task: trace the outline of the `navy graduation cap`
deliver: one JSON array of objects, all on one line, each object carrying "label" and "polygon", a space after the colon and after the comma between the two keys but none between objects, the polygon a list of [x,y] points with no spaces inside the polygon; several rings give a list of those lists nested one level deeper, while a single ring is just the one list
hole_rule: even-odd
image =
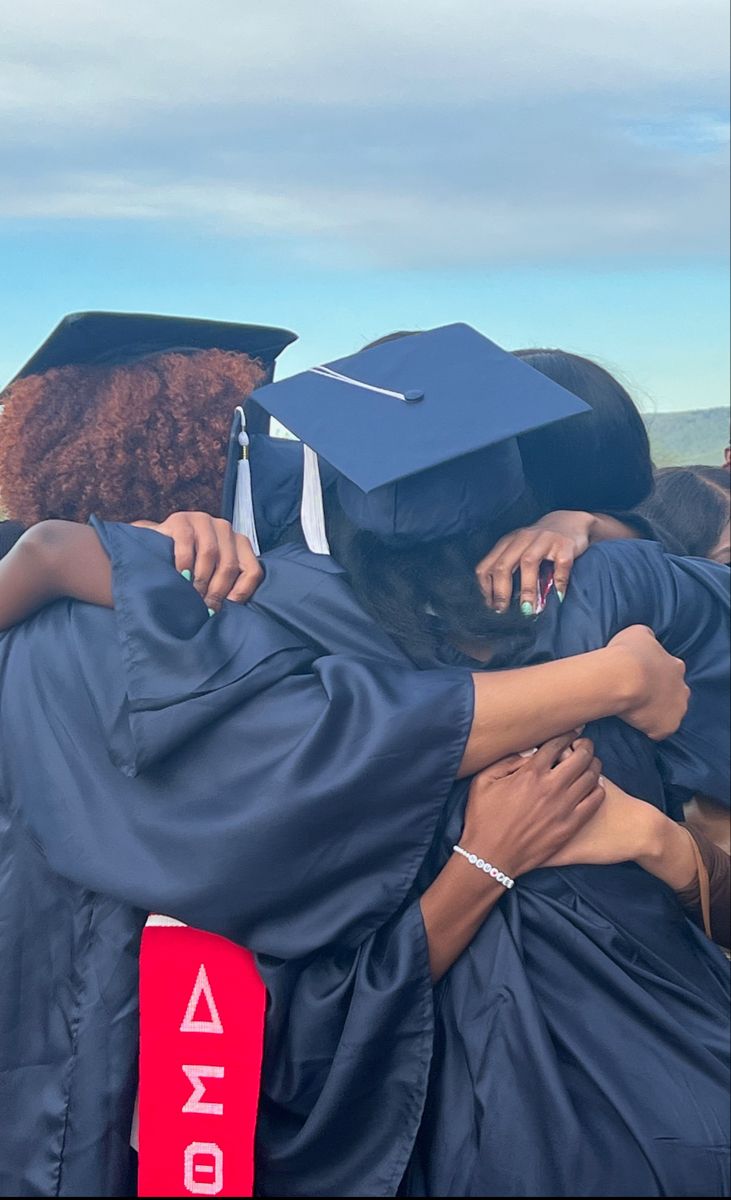
[{"label": "navy graduation cap", "polygon": [[[102,365],[129,364],[162,352],[192,353],[197,350],[217,349],[244,353],[260,362],[269,381],[273,378],[275,361],[281,352],[298,337],[292,331],[278,327],[156,314],[96,311],[67,314],[16,375],[17,379],[67,365],[92,363]],[[241,396],[242,407],[235,415],[228,442],[222,513],[230,518],[233,511],[237,466],[242,456],[240,437],[243,407],[246,402],[246,424],[251,432],[268,432],[269,415],[248,398]],[[255,543],[255,531],[248,521],[243,526]]]},{"label": "navy graduation cap", "polygon": [[237,351],[258,359],[270,370],[281,351],[298,337],[295,333],[282,328],[186,317],[122,312],[90,311],[66,315],[21,369],[15,378],[44,372],[53,367],[87,363],[111,364],[133,362],[152,354],[173,350],[183,352],[205,349],[215,349]]},{"label": "navy graduation cap", "polygon": [[303,530],[310,549],[328,553],[317,455],[334,470],[338,498],[349,519],[358,527],[392,543],[435,540],[480,525],[513,502],[526,486],[516,437],[535,428],[588,410],[588,404],[465,324],[454,324],[376,344],[357,353],[254,390],[253,399],[304,442]]}]

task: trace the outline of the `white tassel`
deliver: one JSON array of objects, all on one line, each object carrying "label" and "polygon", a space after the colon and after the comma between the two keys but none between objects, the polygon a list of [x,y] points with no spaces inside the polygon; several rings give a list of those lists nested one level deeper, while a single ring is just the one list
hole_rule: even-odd
[{"label": "white tassel", "polygon": [[304,444],[303,484],[301,508],[301,522],[303,534],[309,550],[314,553],[329,555],[330,549],[326,533],[322,489],[317,455],[308,445]]},{"label": "white tassel", "polygon": [[235,532],[245,535],[249,540],[255,555],[259,555],[260,551],[255,523],[249,455],[249,439],[246,429],[246,422],[243,408],[239,407],[236,411],[241,415],[241,431],[238,439],[242,449],[242,456],[237,465],[237,472],[232,526]]}]

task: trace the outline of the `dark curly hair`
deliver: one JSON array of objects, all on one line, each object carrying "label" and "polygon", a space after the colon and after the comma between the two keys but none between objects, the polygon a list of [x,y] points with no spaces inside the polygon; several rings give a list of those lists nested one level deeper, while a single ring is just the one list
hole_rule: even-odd
[{"label": "dark curly hair", "polygon": [[4,410],[0,418],[0,493],[7,515],[28,525],[52,517],[85,522],[92,512],[107,520],[164,519],[171,511],[198,510],[218,515],[228,435],[233,412],[265,376],[260,364],[243,353],[215,350],[159,353],[127,365],[72,365],[17,380],[0,397]]}]

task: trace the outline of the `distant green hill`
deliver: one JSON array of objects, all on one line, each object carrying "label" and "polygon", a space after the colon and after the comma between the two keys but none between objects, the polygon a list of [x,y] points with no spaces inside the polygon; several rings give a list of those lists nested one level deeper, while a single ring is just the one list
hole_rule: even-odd
[{"label": "distant green hill", "polygon": [[657,466],[703,464],[720,466],[724,459],[724,449],[729,443],[729,410],[723,406],[689,411],[643,414],[650,439],[654,461]]}]

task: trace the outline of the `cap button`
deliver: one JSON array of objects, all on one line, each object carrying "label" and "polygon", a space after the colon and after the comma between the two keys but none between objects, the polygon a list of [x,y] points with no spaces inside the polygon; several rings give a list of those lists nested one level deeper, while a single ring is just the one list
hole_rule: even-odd
[{"label": "cap button", "polygon": [[403,393],[404,400],[409,403],[416,403],[424,399],[424,394],[423,390],[413,389]]}]

